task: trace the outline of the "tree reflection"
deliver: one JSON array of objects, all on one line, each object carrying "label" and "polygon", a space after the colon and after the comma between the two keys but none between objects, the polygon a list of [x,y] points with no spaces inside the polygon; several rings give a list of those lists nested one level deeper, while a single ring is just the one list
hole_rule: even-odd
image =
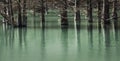
[{"label": "tree reflection", "polygon": [[115,40],[118,41],[120,40],[118,39],[119,37],[119,34],[118,27],[119,29],[118,24],[118,19],[116,19],[115,21],[114,19],[114,23],[115,35]]},{"label": "tree reflection", "polygon": [[92,24],[88,24],[88,39],[90,43],[90,47],[93,47],[93,30],[92,32],[93,28]]},{"label": "tree reflection", "polygon": [[105,46],[108,47],[110,46],[110,25],[104,25],[104,29],[105,39]]},{"label": "tree reflection", "polygon": [[80,47],[81,49],[80,40],[80,25],[78,24],[76,24],[76,33],[77,45],[77,50],[78,48],[77,52],[78,50],[77,54],[78,52],[77,56],[79,59],[80,55]]},{"label": "tree reflection", "polygon": [[62,27],[61,30],[62,30],[61,33],[61,38],[63,50],[64,54],[63,52],[64,56],[63,54],[64,58],[63,56],[63,61],[66,61],[67,59],[68,47],[68,27]]},{"label": "tree reflection", "polygon": [[26,47],[26,43],[27,45],[26,40],[27,28],[19,28],[19,42],[20,48]]},{"label": "tree reflection", "polygon": [[110,36],[110,25],[104,25],[104,29],[105,41],[105,48],[106,46],[105,53],[105,58],[106,56],[105,61],[111,61],[111,55],[109,54],[111,54],[110,50],[111,52],[110,47],[111,49],[110,44],[111,43]]},{"label": "tree reflection", "polygon": [[3,31],[4,35],[5,45],[11,47],[12,49],[14,42],[14,28],[9,26],[8,27],[4,26],[6,27],[3,27]]},{"label": "tree reflection", "polygon": [[78,46],[78,50],[80,50],[80,25],[76,25],[77,33],[77,40]]},{"label": "tree reflection", "polygon": [[46,46],[45,41],[45,25],[43,23],[42,27],[41,38],[41,57],[42,61],[45,61],[45,55],[46,51],[45,53],[46,49],[45,51],[45,44]]}]

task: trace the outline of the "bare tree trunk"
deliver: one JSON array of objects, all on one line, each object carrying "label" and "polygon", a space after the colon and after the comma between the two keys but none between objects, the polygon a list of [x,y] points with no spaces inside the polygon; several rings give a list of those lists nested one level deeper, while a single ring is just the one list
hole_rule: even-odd
[{"label": "bare tree trunk", "polygon": [[[117,0],[114,0],[113,3],[113,11],[112,15],[114,20],[114,22],[115,34],[116,36],[118,32],[118,30],[117,30],[119,22],[118,24],[118,20],[117,16],[118,18],[117,11]],[[118,39],[117,36],[116,37],[116,41]]]},{"label": "bare tree trunk", "polygon": [[23,26],[25,26],[26,28],[27,24],[27,18],[26,5],[26,0],[24,0],[23,3]]},{"label": "bare tree trunk", "polygon": [[45,0],[41,0],[41,13],[42,21],[42,25],[46,24],[45,23],[45,5],[44,7]]},{"label": "bare tree trunk", "polygon": [[67,0],[61,0],[61,14],[60,12],[61,16],[61,25],[68,25],[68,21],[67,14]]},{"label": "bare tree trunk", "polygon": [[113,3],[113,13],[112,14],[114,19],[117,19],[117,0],[114,0]]},{"label": "bare tree trunk", "polygon": [[[7,7],[5,6],[4,8],[4,12],[6,16],[7,14]],[[6,5],[7,5],[7,1],[5,0],[4,1],[4,5]],[[4,22],[8,21],[4,18],[3,21]]]},{"label": "bare tree trunk", "polygon": [[107,0],[103,0],[103,16],[104,24],[110,24],[110,20],[108,20],[109,18],[109,1]]},{"label": "bare tree trunk", "polygon": [[78,23],[79,25],[80,21],[80,0],[75,0],[75,6],[76,10],[75,13],[75,17],[76,23]]},{"label": "bare tree trunk", "polygon": [[22,27],[22,17],[21,13],[22,15],[21,10],[21,0],[18,1],[18,7],[19,5],[18,10],[18,26],[21,27]]},{"label": "bare tree trunk", "polygon": [[92,23],[93,22],[92,13],[92,1],[91,0],[87,0],[87,14],[89,23]]},{"label": "bare tree trunk", "polygon": [[14,25],[14,18],[12,5],[12,0],[8,0],[9,7],[8,5],[9,11],[8,9],[9,13],[10,20],[9,23],[10,25]]},{"label": "bare tree trunk", "polygon": [[98,0],[98,22],[101,23],[101,11],[102,13],[101,4],[101,0]]},{"label": "bare tree trunk", "polygon": [[45,11],[47,15],[48,13],[48,8],[49,10],[48,5],[48,4],[47,0],[44,1],[46,1],[45,4]]}]

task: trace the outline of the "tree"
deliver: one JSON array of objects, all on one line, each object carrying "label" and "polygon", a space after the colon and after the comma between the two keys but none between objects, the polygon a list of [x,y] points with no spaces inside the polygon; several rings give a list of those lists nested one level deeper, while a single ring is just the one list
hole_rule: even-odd
[{"label": "tree", "polygon": [[21,0],[18,0],[18,26],[21,27],[22,27],[22,16],[21,13],[22,15],[21,11],[22,7],[21,9]]},{"label": "tree", "polygon": [[113,13],[112,14],[114,19],[117,19],[117,0],[114,0],[113,3]]},{"label": "tree", "polygon": [[61,25],[68,25],[68,21],[67,14],[67,0],[60,0],[61,5],[60,9],[61,21]]},{"label": "tree", "polygon": [[87,0],[87,12],[88,20],[91,24],[93,22],[92,13],[92,0]]},{"label": "tree", "polygon": [[42,21],[42,25],[46,24],[45,23],[45,5],[44,7],[45,0],[41,0],[41,13]]},{"label": "tree", "polygon": [[[7,5],[7,2],[8,1],[4,0],[4,10],[3,8],[5,15],[7,15],[7,7],[5,5]],[[8,21],[4,18],[3,22],[4,22]]]},{"label": "tree", "polygon": [[100,24],[101,22],[101,10],[102,12],[101,5],[101,0],[98,0],[97,4],[98,2],[98,20]]},{"label": "tree", "polygon": [[26,0],[23,0],[23,20],[22,18],[23,22],[23,26],[27,26],[27,16],[26,13],[27,15],[26,8],[27,8],[26,5]]},{"label": "tree", "polygon": [[107,0],[103,0],[103,16],[104,24],[110,24],[110,20],[108,20],[109,18],[109,1]]},{"label": "tree", "polygon": [[9,24],[13,26],[14,24],[14,18],[13,11],[12,0],[8,0],[8,12],[10,19]]},{"label": "tree", "polygon": [[75,17],[76,23],[80,23],[80,0],[75,0],[75,9],[76,9],[75,13]]}]

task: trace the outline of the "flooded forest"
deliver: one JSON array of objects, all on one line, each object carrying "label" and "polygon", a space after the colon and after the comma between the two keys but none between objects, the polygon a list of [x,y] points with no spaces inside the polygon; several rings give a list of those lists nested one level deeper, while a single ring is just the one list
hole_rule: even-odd
[{"label": "flooded forest", "polygon": [[120,37],[120,0],[0,0],[0,61],[119,61],[120,59]]}]

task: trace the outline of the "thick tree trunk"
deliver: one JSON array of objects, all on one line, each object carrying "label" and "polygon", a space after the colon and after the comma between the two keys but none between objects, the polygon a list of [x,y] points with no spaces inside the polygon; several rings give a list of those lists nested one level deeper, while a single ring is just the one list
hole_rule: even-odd
[{"label": "thick tree trunk", "polygon": [[110,20],[108,20],[109,18],[109,1],[107,0],[103,0],[103,16],[104,24],[110,24]]},{"label": "thick tree trunk", "polygon": [[62,0],[61,3],[61,25],[68,25],[68,21],[67,14],[67,0]]},{"label": "thick tree trunk", "polygon": [[92,13],[92,1],[91,0],[87,0],[87,14],[89,23],[92,23],[93,22]]},{"label": "thick tree trunk", "polygon": [[76,9],[75,13],[75,17],[76,23],[80,23],[80,0],[75,0],[75,9]]}]

